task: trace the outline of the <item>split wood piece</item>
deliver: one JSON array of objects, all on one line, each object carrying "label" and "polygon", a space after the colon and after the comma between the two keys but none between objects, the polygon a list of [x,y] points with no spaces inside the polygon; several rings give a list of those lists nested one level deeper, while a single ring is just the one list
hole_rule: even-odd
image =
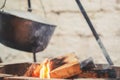
[{"label": "split wood piece", "polygon": [[68,54],[64,56],[58,57],[50,60],[53,62],[53,67],[51,72],[50,73],[50,77],[53,78],[67,78],[81,73],[82,72],[80,68],[80,64],[78,60],[78,59],[75,54],[71,53],[72,54]]},{"label": "split wood piece", "polygon": [[[32,77],[33,75],[34,70],[41,64],[32,63],[32,64],[27,70],[24,75],[24,76],[28,77]],[[39,73],[38,74],[39,76]]]},{"label": "split wood piece", "polygon": [[82,70],[85,71],[93,70],[96,66],[93,61],[93,58],[89,57],[91,58],[85,59],[87,60],[82,61],[80,65]]}]

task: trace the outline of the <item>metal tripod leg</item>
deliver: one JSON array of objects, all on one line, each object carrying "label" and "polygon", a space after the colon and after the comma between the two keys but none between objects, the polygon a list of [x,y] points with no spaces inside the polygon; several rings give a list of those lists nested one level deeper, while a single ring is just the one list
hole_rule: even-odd
[{"label": "metal tripod leg", "polygon": [[82,13],[90,28],[96,40],[99,45],[99,46],[101,49],[106,59],[110,65],[113,65],[113,63],[105,48],[102,42],[97,33],[92,24],[92,23],[89,18],[81,3],[80,0],[76,0],[76,2],[78,5],[80,9],[80,10]]}]

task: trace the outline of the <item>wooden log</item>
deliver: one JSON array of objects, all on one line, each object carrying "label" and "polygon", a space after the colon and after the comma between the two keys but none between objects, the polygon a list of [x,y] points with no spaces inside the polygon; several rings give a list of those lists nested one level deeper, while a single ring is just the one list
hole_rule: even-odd
[{"label": "wooden log", "polygon": [[53,78],[67,78],[78,74],[81,73],[80,65],[78,59],[75,54],[71,53],[72,54],[68,54],[60,57],[58,57],[50,60],[53,62],[53,67],[51,72],[50,73],[50,77]]},{"label": "wooden log", "polygon": [[98,78],[116,78],[117,76],[116,71],[113,69],[104,69],[102,70],[95,70],[95,73],[97,73]]},{"label": "wooden log", "polygon": [[106,69],[104,70],[97,70],[89,71],[85,71],[81,73],[78,75],[71,77],[74,78],[116,78],[116,73],[114,69]]},{"label": "wooden log", "polygon": [[32,77],[28,77],[20,76],[18,77],[6,77],[3,79],[1,80],[67,80],[65,79],[43,79]]},{"label": "wooden log", "polygon": [[9,74],[14,75],[23,76],[23,75],[27,70],[27,68],[32,64],[30,63],[14,63],[16,64],[11,63],[13,64],[8,64],[4,65],[5,69],[5,74]]}]

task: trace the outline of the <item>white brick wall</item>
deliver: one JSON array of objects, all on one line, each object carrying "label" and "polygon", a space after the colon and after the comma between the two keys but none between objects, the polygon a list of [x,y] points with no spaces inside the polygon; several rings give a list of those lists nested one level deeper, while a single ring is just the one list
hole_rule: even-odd
[{"label": "white brick wall", "polygon": [[[105,63],[106,61],[101,51],[92,34],[86,22],[81,14],[77,5],[75,2],[75,0],[42,0],[43,4],[44,4],[45,10],[47,14],[47,19],[52,22],[52,23],[57,25],[57,27],[53,36],[48,46],[45,51],[41,52],[38,54],[37,55],[39,61],[43,60],[44,58],[49,57],[55,56],[60,54],[64,54],[70,52],[76,52],[76,54],[80,57],[80,61],[89,57],[93,57],[96,63]],[[100,36],[114,63],[120,65],[120,57],[119,59],[120,53],[120,43],[119,45],[120,39],[120,0],[81,0],[83,5],[87,11],[87,12],[90,17],[91,21],[92,21],[95,28]],[[2,60],[3,58],[4,62],[15,61],[32,61],[32,54],[28,54],[25,52],[23,52],[11,49],[1,45],[0,48],[0,58],[2,55]],[[27,9],[27,0],[7,0],[6,9],[24,10],[25,12]],[[34,14],[38,14],[42,16],[43,17],[45,17],[43,11],[42,7],[40,3],[40,0],[32,0],[32,4],[33,12]],[[2,3],[1,1],[0,4]]]}]

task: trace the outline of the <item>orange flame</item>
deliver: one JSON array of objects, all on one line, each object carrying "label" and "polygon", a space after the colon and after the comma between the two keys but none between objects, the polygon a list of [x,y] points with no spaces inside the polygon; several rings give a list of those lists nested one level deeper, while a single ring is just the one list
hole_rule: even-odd
[{"label": "orange flame", "polygon": [[50,79],[50,73],[49,75],[50,71],[50,60],[46,59],[42,64],[37,66],[33,72],[32,76],[35,77],[40,77],[42,79],[46,79],[44,78]]},{"label": "orange flame", "polygon": [[44,62],[40,71],[40,78],[44,79],[45,78],[50,78],[49,72],[50,73],[49,60],[45,60],[45,62]]}]

